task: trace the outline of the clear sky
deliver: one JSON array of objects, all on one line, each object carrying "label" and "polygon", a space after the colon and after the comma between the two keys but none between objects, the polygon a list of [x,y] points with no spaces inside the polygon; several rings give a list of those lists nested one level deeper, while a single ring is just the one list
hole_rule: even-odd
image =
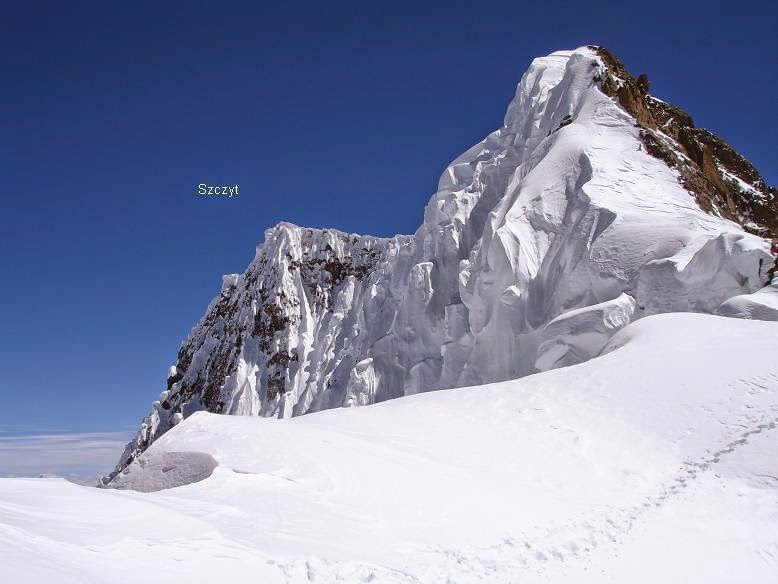
[{"label": "clear sky", "polygon": [[[689,110],[699,125],[712,129],[752,160],[772,185],[778,183],[776,158],[778,67],[778,10],[773,2],[458,2],[136,2],[126,3],[7,2],[0,20],[0,194],[0,304],[3,308],[0,341],[0,435],[57,437],[65,433],[126,432],[137,425],[161,390],[180,343],[219,289],[221,273],[243,272],[266,228],[281,220],[379,235],[413,232],[421,222],[423,208],[446,164],[499,125],[519,79],[533,57],[590,43],[608,46],[635,73],[648,72],[654,94]],[[239,183],[239,198],[206,201],[193,195],[196,183]],[[0,447],[0,475],[12,466]]]}]

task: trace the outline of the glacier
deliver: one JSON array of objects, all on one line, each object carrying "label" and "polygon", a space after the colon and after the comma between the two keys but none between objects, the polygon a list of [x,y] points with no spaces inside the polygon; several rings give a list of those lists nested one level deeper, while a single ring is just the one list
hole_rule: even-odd
[{"label": "glacier", "polygon": [[599,355],[614,334],[643,317],[668,312],[714,312],[732,297],[752,294],[768,283],[774,263],[773,226],[763,206],[776,204],[775,190],[766,187],[756,171],[716,136],[694,127],[689,115],[653,97],[606,50],[589,46],[536,58],[522,77],[501,126],[446,167],[415,235],[380,238],[282,223],[268,230],[246,272],[224,276],[221,290],[181,347],[164,389],[106,483],[113,480],[158,438],[196,412],[284,418],[345,406],[360,406],[427,391],[493,383],[578,363]]}]

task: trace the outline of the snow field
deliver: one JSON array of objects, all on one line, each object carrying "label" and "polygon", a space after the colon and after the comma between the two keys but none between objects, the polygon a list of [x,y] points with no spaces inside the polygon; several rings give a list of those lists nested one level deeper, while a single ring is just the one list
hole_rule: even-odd
[{"label": "snow field", "polygon": [[5,479],[0,482],[0,563],[9,576],[31,582],[135,582],[139,573],[160,573],[169,582],[209,582],[226,577],[257,578],[264,582],[705,582],[770,582],[778,575],[778,430],[778,324],[695,314],[665,314],[642,319],[617,332],[599,358],[514,381],[410,396],[366,407],[337,409],[286,420],[195,413],[153,444],[143,465],[137,460],[119,485],[149,491],[159,488],[165,458],[200,471],[207,456],[219,463],[211,475],[197,482],[155,492],[91,489],[52,479]]}]

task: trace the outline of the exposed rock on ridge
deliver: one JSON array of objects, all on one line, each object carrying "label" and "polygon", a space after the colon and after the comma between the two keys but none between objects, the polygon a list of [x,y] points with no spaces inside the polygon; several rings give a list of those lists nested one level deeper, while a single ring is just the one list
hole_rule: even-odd
[{"label": "exposed rock on ridge", "polygon": [[778,241],[778,189],[768,186],[756,168],[722,139],[708,130],[696,128],[690,115],[678,108],[648,94],[647,76],[635,79],[618,59],[603,47],[593,47],[607,69],[598,75],[603,92],[612,97],[635,119],[642,131],[641,136],[648,153],[659,158],[678,171],[683,186],[694,195],[696,201],[703,210],[737,222],[750,232]]},{"label": "exposed rock on ridge", "polygon": [[347,376],[353,362],[345,348],[356,324],[342,322],[355,295],[379,262],[410,242],[408,236],[389,239],[346,234],[336,230],[305,229],[288,223],[282,223],[265,232],[265,241],[244,274],[224,276],[222,289],[179,350],[177,363],[169,372],[166,389],[154,403],[137,436],[128,446],[117,469],[128,465],[159,436],[194,411],[205,410],[215,413],[288,417],[299,404],[300,414],[312,407],[333,407],[328,403],[317,406],[313,403],[318,389],[329,386],[331,375]]}]

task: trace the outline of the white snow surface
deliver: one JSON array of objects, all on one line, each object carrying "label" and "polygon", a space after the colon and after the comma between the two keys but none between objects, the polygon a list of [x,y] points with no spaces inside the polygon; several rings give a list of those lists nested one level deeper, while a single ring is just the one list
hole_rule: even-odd
[{"label": "white snow surface", "polygon": [[769,285],[751,294],[738,295],[726,301],[716,310],[716,314],[738,318],[778,321],[778,276],[776,276]]},{"label": "white snow surface", "polygon": [[289,419],[193,414],[156,441],[115,483],[130,490],[84,488],[59,479],[0,479],[0,570],[4,582],[47,583],[133,583],[145,579],[192,584],[223,581],[284,582],[542,583],[725,583],[778,582],[778,323],[675,312],[643,318],[614,334],[601,356],[583,363],[496,384],[419,394],[361,408],[341,408]]},{"label": "white snow surface", "polygon": [[[634,120],[600,89],[596,77],[603,65],[594,50],[584,47],[535,59],[522,78],[501,127],[452,162],[444,172],[415,235],[384,239],[281,224],[269,230],[245,274],[225,276],[222,290],[184,344],[175,384],[152,409],[116,470],[184,417],[204,409],[228,414],[290,417],[345,405],[364,405],[418,392],[503,381],[595,356],[610,336],[631,321],[652,314],[677,311],[712,312],[732,296],[753,293],[764,285],[772,258],[768,240],[749,234],[733,222],[704,213],[665,163],[645,152]],[[328,262],[349,266],[341,280],[328,276]],[[593,322],[596,330],[582,331],[584,324]],[[575,311],[591,308],[588,318]]]}]

